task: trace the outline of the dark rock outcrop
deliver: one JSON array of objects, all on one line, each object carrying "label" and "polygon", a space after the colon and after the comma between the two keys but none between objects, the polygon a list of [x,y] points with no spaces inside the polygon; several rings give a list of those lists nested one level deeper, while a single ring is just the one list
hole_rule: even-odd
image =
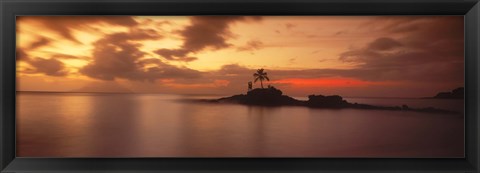
[{"label": "dark rock outcrop", "polygon": [[270,88],[266,88],[262,89],[260,88],[249,91],[246,95],[242,94],[240,95],[236,95],[229,97],[221,98],[215,101],[218,101],[216,102],[231,103],[237,103],[249,105],[273,106],[300,105],[303,103],[300,101],[285,95],[282,95],[282,91],[279,90],[273,87],[268,87]]},{"label": "dark rock outcrop", "polygon": [[442,99],[464,99],[464,88],[462,87],[460,87],[455,89],[450,92],[441,92],[436,95],[433,97],[429,97],[427,98]]},{"label": "dark rock outcrop", "polygon": [[317,108],[340,109],[344,108],[361,109],[382,110],[405,111],[425,112],[430,113],[458,113],[458,112],[433,108],[432,107],[426,108],[411,108],[406,105],[398,106],[379,106],[364,104],[354,103],[350,103],[345,100],[340,96],[336,95],[329,96],[317,95],[309,95],[307,101],[297,100],[291,97],[285,95],[279,90],[273,87],[271,87],[262,89],[258,88],[251,91],[247,92],[247,94],[234,95],[234,96],[211,100],[204,100],[204,101],[216,103],[234,103],[247,105],[270,106],[303,106],[313,108]]},{"label": "dark rock outcrop", "polygon": [[351,106],[351,104],[349,103],[340,96],[336,95],[331,96],[315,95],[309,95],[308,98],[309,98],[307,102],[306,100],[306,106],[310,107],[323,108],[347,108]]}]

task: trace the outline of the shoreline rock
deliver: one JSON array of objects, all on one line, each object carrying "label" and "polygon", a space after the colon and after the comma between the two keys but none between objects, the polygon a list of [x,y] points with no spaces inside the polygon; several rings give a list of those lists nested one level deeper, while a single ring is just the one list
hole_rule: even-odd
[{"label": "shoreline rock", "polygon": [[410,111],[432,113],[442,113],[453,114],[460,113],[455,111],[445,110],[439,109],[431,107],[425,108],[411,108],[406,105],[398,106],[377,106],[365,104],[353,103],[348,102],[338,95],[327,96],[321,95],[308,95],[308,101],[298,100],[286,95],[283,95],[282,91],[279,90],[273,87],[267,88],[258,88],[250,91],[245,94],[234,95],[229,97],[225,97],[217,99],[207,100],[201,100],[210,103],[231,103],[247,105],[266,106],[302,106],[312,108],[339,109],[349,108],[356,109],[381,110],[404,111]]},{"label": "shoreline rock", "polygon": [[464,99],[464,87],[460,87],[455,89],[450,92],[440,92],[436,95],[432,97],[426,97],[423,99]]}]

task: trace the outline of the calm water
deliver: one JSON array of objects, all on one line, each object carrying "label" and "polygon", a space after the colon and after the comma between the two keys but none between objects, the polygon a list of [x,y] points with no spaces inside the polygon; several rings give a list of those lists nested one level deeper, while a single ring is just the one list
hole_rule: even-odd
[{"label": "calm water", "polygon": [[[463,115],[442,115],[412,112],[345,109],[341,110],[313,109],[302,107],[263,107],[228,104],[213,104],[181,101],[187,99],[195,99],[208,97],[152,94],[104,94],[82,93],[43,93],[17,92],[17,156],[24,157],[198,157],[463,157],[464,145]],[[346,98],[351,102],[381,105],[398,105],[405,104],[411,107],[426,107],[430,106],[454,110],[463,110],[463,101],[453,100],[407,99],[380,99]]]}]

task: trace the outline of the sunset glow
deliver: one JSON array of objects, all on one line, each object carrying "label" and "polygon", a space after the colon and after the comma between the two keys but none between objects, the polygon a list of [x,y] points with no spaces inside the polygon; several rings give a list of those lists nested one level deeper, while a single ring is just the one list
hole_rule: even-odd
[{"label": "sunset glow", "polygon": [[[98,92],[171,93],[180,94],[215,94],[228,95],[246,92],[248,82],[253,80],[253,74],[256,69],[263,68],[268,72],[271,81],[265,81],[265,85],[272,85],[291,95],[304,96],[308,93],[315,94],[333,94],[363,96],[384,96],[387,92],[392,97],[416,97],[429,96],[441,91],[463,86],[464,59],[463,16],[394,16],[386,17],[364,16],[319,16],[305,17],[271,16],[160,16],[126,17],[100,16],[96,17],[48,16],[17,16],[17,91]],[[259,87],[260,83],[255,83],[254,87]]]},{"label": "sunset glow", "polygon": [[342,78],[326,78],[312,79],[286,78],[288,79],[284,79],[276,81],[272,81],[271,83],[276,84],[285,84],[292,85],[292,86],[300,88],[305,87],[340,87],[344,88],[351,87],[366,87],[376,85],[390,86],[395,85],[393,82],[379,81],[380,82],[364,81],[356,79]]}]

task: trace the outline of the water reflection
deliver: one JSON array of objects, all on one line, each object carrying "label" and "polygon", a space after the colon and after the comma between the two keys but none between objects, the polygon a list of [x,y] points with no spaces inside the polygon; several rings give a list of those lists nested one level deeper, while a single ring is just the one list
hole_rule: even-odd
[{"label": "water reflection", "polygon": [[399,157],[463,157],[463,118],[458,116],[450,116],[410,112],[341,109],[343,110],[313,109],[302,107],[265,107],[222,104],[212,104],[175,101],[187,96],[164,95],[106,94],[82,94],[22,93],[18,95],[17,128],[18,156],[75,157],[253,157]]}]

